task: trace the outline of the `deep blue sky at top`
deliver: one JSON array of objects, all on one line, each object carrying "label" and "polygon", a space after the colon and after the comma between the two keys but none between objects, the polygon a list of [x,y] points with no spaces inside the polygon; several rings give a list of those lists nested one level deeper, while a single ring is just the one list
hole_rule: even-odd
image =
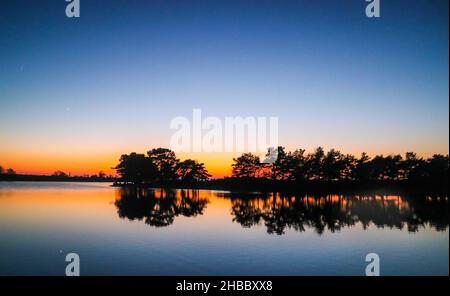
[{"label": "deep blue sky at top", "polygon": [[192,108],[201,108],[205,116],[278,116],[280,120],[280,143],[292,147],[332,146],[347,152],[366,151],[384,153],[414,150],[424,154],[433,152],[448,153],[448,81],[449,77],[448,0],[381,0],[381,19],[370,19],[365,17],[365,0],[253,1],[184,1],[81,0],[81,19],[68,19],[64,12],[67,3],[63,0],[43,1],[0,0],[0,140],[4,154],[33,146],[38,152],[52,145],[61,149],[78,145],[80,149],[94,149],[103,145],[119,149],[149,147],[169,143],[169,121],[176,116],[191,116]]}]

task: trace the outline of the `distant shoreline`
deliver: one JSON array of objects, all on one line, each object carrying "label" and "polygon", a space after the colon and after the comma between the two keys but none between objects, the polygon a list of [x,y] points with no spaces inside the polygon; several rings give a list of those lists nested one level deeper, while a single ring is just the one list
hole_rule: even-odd
[{"label": "distant shoreline", "polygon": [[118,178],[103,177],[93,176],[86,177],[82,176],[62,176],[42,175],[20,174],[0,174],[0,181],[24,181],[37,182],[41,181],[46,182],[114,182],[118,180]]}]

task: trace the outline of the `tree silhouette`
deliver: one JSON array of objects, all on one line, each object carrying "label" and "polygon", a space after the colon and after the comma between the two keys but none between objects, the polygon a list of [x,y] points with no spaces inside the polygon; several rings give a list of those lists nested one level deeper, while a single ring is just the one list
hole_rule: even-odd
[{"label": "tree silhouette", "polygon": [[304,155],[305,150],[297,150],[293,152],[285,152],[285,148],[279,145],[278,150],[278,157],[272,165],[271,178],[275,180],[294,180],[299,177],[303,174],[302,170],[305,164],[305,160]]},{"label": "tree silhouette", "polygon": [[16,171],[11,168],[6,169],[6,171],[1,165],[0,168],[0,174],[15,175],[16,175]]},{"label": "tree silhouette", "polygon": [[176,172],[179,161],[176,157],[175,153],[169,149],[165,148],[156,148],[147,152],[147,154],[153,164],[156,166],[157,170],[158,180],[162,183],[169,181],[176,180],[177,178]]},{"label": "tree silhouette", "polygon": [[314,152],[315,153],[310,154],[307,156],[306,167],[306,175],[308,179],[313,180],[322,180],[323,178],[323,163],[325,156],[325,155],[324,151],[322,147],[318,147]]},{"label": "tree silhouette", "polygon": [[194,160],[190,159],[187,159],[183,161],[178,163],[177,166],[176,172],[182,181],[186,181],[190,182],[195,181],[203,181],[209,179],[211,176],[207,171],[203,163],[200,163]]},{"label": "tree silhouette", "polygon": [[52,176],[60,178],[64,178],[69,177],[65,172],[58,170],[56,171],[52,174]]},{"label": "tree silhouette", "polygon": [[347,154],[343,156],[342,161],[342,165],[343,167],[341,172],[340,179],[343,180],[349,181],[355,180],[354,175],[354,171],[356,167],[358,159],[354,156],[350,154]]},{"label": "tree silhouette", "polygon": [[15,175],[16,173],[16,171],[11,168],[8,168],[7,173],[7,174],[11,175]]},{"label": "tree silhouette", "polygon": [[426,173],[431,180],[439,181],[441,182],[445,180],[448,181],[449,163],[449,157],[448,155],[446,156],[435,154],[431,159],[430,158],[426,167]]},{"label": "tree silhouette", "polygon": [[291,168],[289,174],[290,174],[289,179],[293,180],[302,181],[306,179],[307,177],[307,169],[306,162],[307,160],[305,154],[306,150],[302,149],[298,149],[293,152],[288,152],[288,157],[290,158],[289,163],[291,164]]},{"label": "tree silhouette", "polygon": [[240,156],[241,157],[235,158],[233,158],[234,163],[232,165],[232,173],[233,177],[239,177],[237,178],[246,177],[257,177],[259,172],[260,166],[260,161],[258,156],[254,155],[251,153],[245,153]]},{"label": "tree silhouette", "polygon": [[[147,156],[143,154],[132,153],[122,155],[117,166],[115,168],[121,177],[122,182],[126,183],[131,183],[135,185],[140,185],[143,183],[157,185],[166,185],[170,182],[182,181],[191,182],[203,181],[208,179],[212,176],[208,172],[203,163],[190,159],[180,162],[176,157],[175,153],[169,149],[163,148],[156,148],[147,152]],[[96,178],[101,178],[105,175],[101,170]]]},{"label": "tree silhouette", "polygon": [[371,162],[372,174],[372,178],[376,180],[398,180],[400,176],[402,157],[399,155],[390,155],[384,158],[383,155],[378,155],[373,158]]},{"label": "tree silhouette", "polygon": [[323,157],[322,164],[322,174],[324,179],[328,181],[332,181],[341,179],[342,172],[343,172],[345,168],[344,155],[342,155],[339,151],[332,149]]},{"label": "tree silhouette", "polygon": [[363,152],[360,158],[355,161],[355,165],[352,171],[351,176],[352,174],[352,179],[357,180],[359,180],[365,182],[369,181],[371,178],[371,167],[370,158],[367,154],[367,153]]},{"label": "tree silhouette", "polygon": [[127,182],[131,182],[136,185],[140,185],[144,181],[153,180],[157,175],[157,169],[155,165],[150,158],[147,157],[143,154],[138,154],[133,152],[129,155],[125,154],[121,156],[119,163],[115,168],[123,180]]}]

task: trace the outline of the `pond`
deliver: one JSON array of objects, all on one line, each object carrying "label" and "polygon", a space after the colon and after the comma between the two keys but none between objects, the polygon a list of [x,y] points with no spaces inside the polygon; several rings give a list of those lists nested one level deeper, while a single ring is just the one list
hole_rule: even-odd
[{"label": "pond", "polygon": [[23,182],[0,182],[0,275],[65,275],[65,255],[76,252],[80,258],[80,275],[364,275],[366,266],[365,258],[368,253],[379,254],[381,275],[449,275],[449,212],[447,196],[403,196],[382,194],[364,195],[352,195],[332,194],[319,196],[252,193],[237,193],[207,190],[179,190],[115,188],[105,183]]}]

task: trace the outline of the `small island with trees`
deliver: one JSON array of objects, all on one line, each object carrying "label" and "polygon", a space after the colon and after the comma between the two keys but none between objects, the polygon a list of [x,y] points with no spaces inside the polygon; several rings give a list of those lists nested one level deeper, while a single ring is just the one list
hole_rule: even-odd
[{"label": "small island with trees", "polygon": [[174,151],[166,148],[155,148],[150,150],[145,154],[134,153],[124,154],[120,157],[119,162],[114,168],[119,176],[108,176],[101,171],[98,175],[86,176],[71,176],[59,171],[50,176],[22,175],[17,174],[11,169],[6,170],[2,168],[0,172],[0,180],[13,181],[21,180],[26,181],[78,181],[113,182],[114,186],[128,186],[149,187],[210,189],[240,191],[335,191],[385,189],[404,191],[448,193],[448,178],[449,156],[436,154],[426,159],[419,157],[414,152],[409,152],[404,155],[378,155],[372,158],[363,152],[359,157],[349,154],[344,154],[337,150],[333,149],[326,151],[321,147],[316,148],[313,152],[308,153],[303,149],[288,151],[282,146],[277,148],[277,159],[272,163],[262,163],[257,155],[250,153],[244,153],[233,160],[231,177],[212,179],[206,168],[204,163],[191,159],[179,160]]},{"label": "small island with trees", "polygon": [[131,185],[147,187],[196,188],[246,191],[270,191],[327,190],[373,189],[384,188],[403,190],[442,192],[448,192],[448,179],[449,157],[437,154],[428,159],[420,158],[413,152],[409,152],[403,157],[399,155],[377,156],[370,158],[365,152],[359,157],[349,154],[344,154],[334,149],[325,152],[320,146],[311,153],[307,153],[303,148],[291,152],[280,146],[277,150],[277,159],[272,163],[262,163],[257,155],[250,153],[245,153],[238,157],[233,159],[232,170],[232,176],[220,179],[212,179],[204,164],[195,160],[187,159],[182,161],[178,160],[174,152],[165,148],[158,148],[148,151],[147,155],[134,153],[122,155],[116,169],[121,178],[115,182],[115,186],[124,186]]}]

